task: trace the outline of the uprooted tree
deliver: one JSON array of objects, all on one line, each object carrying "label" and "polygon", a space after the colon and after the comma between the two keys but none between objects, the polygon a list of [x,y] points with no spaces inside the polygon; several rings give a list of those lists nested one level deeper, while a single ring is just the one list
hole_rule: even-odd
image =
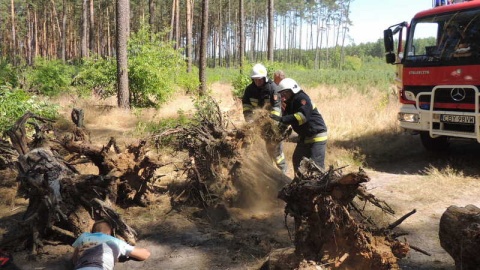
[{"label": "uprooted tree", "polygon": [[[410,212],[386,227],[382,228],[363,212],[354,199],[358,199],[371,204],[389,214],[395,213],[386,202],[378,199],[372,194],[368,192],[362,183],[369,181],[367,174],[361,169],[356,173],[342,174],[341,169],[335,170],[331,168],[325,172],[308,159],[304,159],[294,180],[279,192],[279,198],[286,202],[285,215],[294,217],[294,242],[295,248],[290,252],[278,252],[276,258],[268,260],[265,265],[270,269],[286,269],[285,265],[294,268],[304,269],[302,265],[321,267],[326,264],[329,269],[399,269],[396,259],[405,257],[411,248],[420,251],[422,250],[411,246],[406,242],[402,242],[396,239],[399,235],[392,231],[415,211]],[[276,268],[275,262],[284,265]],[[283,255],[283,259],[278,257]]]},{"label": "uprooted tree", "polygon": [[[105,146],[98,146],[90,142],[89,131],[83,126],[83,110],[73,109],[71,119],[75,125],[66,131],[61,131],[55,128],[53,121],[28,113],[21,117],[7,133],[14,148],[19,154],[17,165],[18,171],[19,194],[28,199],[28,206],[20,224],[21,232],[12,232],[0,242],[1,247],[14,243],[18,246],[19,240],[30,243],[33,254],[44,244],[44,240],[55,239],[69,243],[82,232],[90,230],[93,220],[106,219],[112,223],[117,235],[131,243],[136,242],[136,233],[121,217],[115,209],[119,206],[126,207],[133,204],[143,206],[148,204],[148,193],[156,191],[153,183],[159,177],[155,171],[163,165],[149,155],[150,146],[145,139],[128,146],[123,150],[118,147],[115,139],[111,138]],[[178,186],[171,185],[167,187],[171,197],[171,205],[188,204],[208,208],[235,201],[240,194],[237,181],[242,165],[242,151],[248,143],[252,131],[248,129],[229,128],[229,123],[214,100],[208,98],[197,102],[197,112],[191,124],[163,131],[151,138],[159,147],[164,139],[172,139],[178,151],[189,152],[182,168],[187,179]],[[98,170],[98,174],[81,174],[75,166],[82,163],[93,164]],[[35,130],[33,136],[29,137],[29,130]]]},{"label": "uprooted tree", "polygon": [[[17,179],[19,185],[18,194],[28,199],[28,206],[19,227],[20,231],[11,232],[1,241],[0,245],[4,247],[14,243],[17,247],[22,242],[29,243],[34,255],[43,244],[44,240],[55,239],[68,243],[82,232],[89,231],[94,220],[103,219],[110,221],[118,236],[133,244],[136,240],[136,233],[121,217],[116,210],[116,205],[146,204],[145,196],[149,191],[149,183],[155,180],[154,171],[163,165],[147,155],[145,149],[146,142],[144,140],[126,147],[123,152],[112,137],[106,146],[100,147],[90,143],[87,132],[83,126],[83,111],[74,109],[72,113],[72,120],[76,125],[68,132],[61,132],[53,127],[53,121],[28,113],[21,117],[7,133],[13,146],[19,154],[17,165],[18,174]],[[98,174],[81,174],[74,166],[81,163],[92,163],[98,168]],[[35,132],[31,138],[26,124],[32,125]]]},{"label": "uprooted tree", "polygon": [[[215,207],[219,204],[234,204],[243,198],[244,193],[256,192],[253,188],[246,186],[246,181],[241,180],[247,177],[244,168],[246,163],[251,161],[253,153],[248,151],[261,151],[261,149],[251,149],[257,146],[253,141],[274,140],[279,140],[282,135],[276,123],[268,117],[268,112],[258,111],[255,116],[257,124],[235,127],[233,123],[229,121],[228,116],[224,115],[216,102],[208,96],[196,102],[197,111],[194,122],[190,125],[167,130],[155,136],[155,140],[160,144],[165,138],[171,136],[175,137],[174,144],[178,151],[188,151],[189,157],[186,167],[187,181],[178,186],[170,186],[169,191],[172,198],[172,205],[181,204],[199,205],[203,207]],[[270,184],[276,187],[273,198],[281,187],[286,183],[282,173],[272,166],[279,179]],[[262,164],[263,170],[268,170],[267,164]],[[259,183],[265,179],[255,179]],[[261,191],[265,193],[265,188]]]}]

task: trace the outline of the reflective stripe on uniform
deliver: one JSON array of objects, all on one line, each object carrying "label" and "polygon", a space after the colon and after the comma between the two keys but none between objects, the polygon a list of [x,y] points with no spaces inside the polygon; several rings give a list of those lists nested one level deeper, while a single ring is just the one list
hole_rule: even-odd
[{"label": "reflective stripe on uniform", "polygon": [[311,137],[306,137],[304,141],[304,143],[312,143],[317,142],[326,141],[328,137],[326,132],[322,132],[324,133],[319,133]]},{"label": "reflective stripe on uniform", "polygon": [[281,116],[282,115],[281,110],[282,109],[278,107],[275,107],[269,112],[273,115]]},{"label": "reflective stripe on uniform", "polygon": [[269,112],[271,113],[269,114],[274,115],[281,116],[281,112],[274,110],[273,110]]},{"label": "reflective stripe on uniform", "polygon": [[259,101],[259,100],[254,98],[250,98],[250,102],[252,106],[257,107],[258,107]]},{"label": "reflective stripe on uniform", "polygon": [[278,156],[277,156],[275,160],[276,164],[281,164],[285,159],[284,153],[282,153]]},{"label": "reflective stripe on uniform", "polygon": [[253,106],[249,104],[243,104],[243,111],[251,111],[253,108]]},{"label": "reflective stripe on uniform", "polygon": [[300,126],[301,125],[302,125],[306,123],[306,118],[304,114],[300,112],[298,112],[294,114],[294,116],[298,122]]}]

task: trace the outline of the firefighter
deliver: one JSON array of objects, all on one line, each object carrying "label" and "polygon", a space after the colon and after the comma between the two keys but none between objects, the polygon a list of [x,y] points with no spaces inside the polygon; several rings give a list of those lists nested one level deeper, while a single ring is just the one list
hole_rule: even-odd
[{"label": "firefighter", "polygon": [[325,156],[327,139],[327,127],[323,118],[318,109],[312,102],[310,98],[292,78],[284,78],[279,85],[279,91],[281,95],[283,116],[272,115],[271,117],[283,124],[291,126],[298,135],[297,145],[294,151],[292,159],[295,173],[296,173],[303,157],[309,158],[315,162],[317,166],[324,169]]},{"label": "firefighter", "polygon": [[[278,86],[267,77],[267,69],[261,64],[255,64],[251,71],[251,75],[252,83],[246,87],[242,100],[243,111],[244,117],[247,123],[252,123],[254,119],[254,110],[260,108],[266,108],[270,111],[270,115],[281,117],[281,103],[280,96],[278,92]],[[283,142],[268,142],[267,140],[266,145],[268,154],[274,159],[276,166],[285,174],[287,170],[287,167],[283,150]]]}]

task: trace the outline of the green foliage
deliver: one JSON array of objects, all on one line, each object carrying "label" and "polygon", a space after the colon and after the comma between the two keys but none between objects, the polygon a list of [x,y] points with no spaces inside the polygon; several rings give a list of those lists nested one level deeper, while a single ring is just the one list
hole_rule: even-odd
[{"label": "green foliage", "polygon": [[355,56],[346,56],[345,59],[345,64],[343,65],[343,69],[347,70],[351,70],[358,71],[361,69],[362,65],[362,61],[359,57]]},{"label": "green foliage", "polygon": [[[236,75],[232,83],[234,90],[234,95],[238,97],[242,97],[244,93],[245,88],[250,84],[252,83],[250,76],[251,71],[252,67],[257,63],[252,63],[254,64],[248,64],[244,65],[243,72],[243,74],[239,73]],[[277,70],[279,69],[280,65],[276,63],[268,63],[263,65],[267,68],[267,73],[269,78],[273,80],[273,73]]]},{"label": "green foliage", "polygon": [[190,73],[184,72],[180,72],[176,78],[176,83],[180,88],[185,89],[187,93],[191,93],[193,94],[197,92],[199,88],[200,83],[198,79],[199,77],[199,71],[197,67],[196,66],[192,66],[192,72]]},{"label": "green foliage", "polygon": [[63,92],[68,90],[71,84],[74,72],[75,71],[73,67],[65,64],[58,60],[49,60],[42,58],[35,59],[35,64],[33,68],[27,72],[27,80],[30,90],[46,96],[55,96]]},{"label": "green foliage", "polygon": [[55,118],[57,115],[57,106],[44,102],[33,96],[31,96],[23,90],[13,89],[4,85],[0,87],[0,132],[2,133],[11,128],[16,121],[28,111],[47,118]]},{"label": "green foliage", "polygon": [[148,24],[143,24],[139,31],[131,35],[128,48],[129,60],[129,84],[131,95],[131,104],[138,107],[155,107],[166,102],[175,90],[175,85],[181,84],[188,87],[192,91],[198,84],[198,76],[186,75],[186,65],[184,57],[179,50],[175,50],[170,43],[162,42],[160,38],[160,34],[153,34],[149,29]]},{"label": "green foliage", "polygon": [[8,85],[12,87],[17,87],[18,85],[18,78],[14,69],[11,64],[6,61],[2,60],[0,60],[0,86],[3,85]]},{"label": "green foliage", "polygon": [[95,56],[84,60],[83,64],[79,67],[79,71],[73,80],[73,85],[77,87],[80,94],[91,94],[92,92],[103,98],[107,98],[116,94],[116,63],[115,59],[109,58],[103,58]]},{"label": "green foliage", "polygon": [[[192,123],[192,119],[187,116],[184,111],[180,110],[177,113],[177,117],[173,118],[168,118],[162,119],[157,122],[150,121],[146,122],[139,122],[136,128],[136,132],[142,134],[148,133],[149,134],[162,134],[163,132],[173,128],[182,127],[187,128]],[[156,144],[163,146],[170,146],[175,136],[160,136],[156,140]]]},{"label": "green foliage", "polygon": [[234,89],[234,95],[238,97],[242,97],[244,93],[245,88],[249,85],[252,81],[250,77],[244,74],[240,74],[240,72],[235,79],[232,84]]},{"label": "green foliage", "polygon": [[[379,58],[369,57],[362,59],[358,57],[347,57],[346,62],[349,68],[344,67],[344,69],[328,68],[317,70],[307,68],[301,65],[291,65],[277,62],[268,64],[267,69],[269,73],[269,77],[273,77],[273,72],[279,69],[283,70],[287,76],[296,80],[303,88],[308,87],[315,87],[319,85],[328,85],[337,87],[341,90],[352,89],[362,92],[367,92],[372,88],[378,88],[388,91],[395,77],[395,66],[389,65]],[[249,77],[251,65],[246,67],[243,75],[239,74],[237,69],[230,69],[228,77],[235,78],[231,81],[234,89],[234,95],[238,97],[242,97],[245,87],[252,81]],[[215,68],[215,72],[206,73],[212,81],[216,77],[216,75],[210,76],[210,73],[217,73]],[[227,71],[222,71],[223,74],[227,74]]]}]

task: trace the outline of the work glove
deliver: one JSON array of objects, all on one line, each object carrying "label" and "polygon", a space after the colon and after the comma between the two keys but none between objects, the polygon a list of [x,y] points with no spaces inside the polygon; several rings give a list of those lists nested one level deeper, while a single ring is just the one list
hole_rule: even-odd
[{"label": "work glove", "polygon": [[278,115],[270,114],[270,118],[272,118],[272,119],[281,123],[282,117]]},{"label": "work glove", "polygon": [[283,140],[287,139],[291,135],[293,130],[291,126],[280,123],[279,126],[280,132],[281,130],[282,138]]}]

